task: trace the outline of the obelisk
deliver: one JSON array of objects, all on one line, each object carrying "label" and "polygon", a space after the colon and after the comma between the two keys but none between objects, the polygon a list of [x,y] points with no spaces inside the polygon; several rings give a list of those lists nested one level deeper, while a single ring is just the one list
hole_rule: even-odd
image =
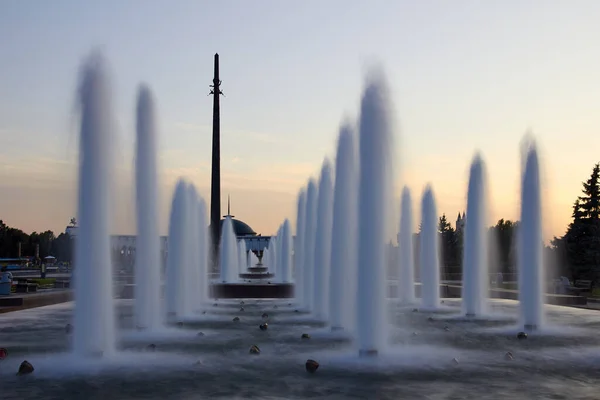
[{"label": "obelisk", "polygon": [[220,89],[221,82],[219,78],[219,56],[218,53],[214,55],[214,72],[213,85],[210,85],[211,89],[210,94],[213,94],[213,118],[212,141],[212,163],[211,186],[211,200],[210,223],[212,242],[212,263],[214,269],[218,266],[218,261],[220,234],[220,222],[221,210],[220,197],[221,193],[220,182],[220,96],[222,93]]}]

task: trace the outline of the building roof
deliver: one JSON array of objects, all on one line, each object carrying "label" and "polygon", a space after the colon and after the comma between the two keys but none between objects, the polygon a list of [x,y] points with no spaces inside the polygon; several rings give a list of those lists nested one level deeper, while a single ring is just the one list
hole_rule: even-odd
[{"label": "building roof", "polygon": [[[256,236],[256,233],[249,225],[242,221],[232,218],[231,219],[233,225],[234,233],[238,236]],[[220,224],[220,229],[221,231],[225,219],[221,219]]]}]

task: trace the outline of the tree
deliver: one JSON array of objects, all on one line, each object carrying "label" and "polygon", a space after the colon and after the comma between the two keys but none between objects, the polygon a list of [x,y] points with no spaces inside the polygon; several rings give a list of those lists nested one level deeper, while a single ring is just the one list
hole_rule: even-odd
[{"label": "tree", "polygon": [[441,263],[447,273],[460,273],[460,251],[458,244],[456,232],[452,226],[448,221],[444,213],[439,219],[438,227],[438,231],[440,235],[441,247]]},{"label": "tree", "polygon": [[516,263],[515,244],[517,223],[509,220],[500,219],[495,226],[491,228],[493,237],[497,244],[499,268],[502,273],[512,273],[515,269]]},{"label": "tree", "polygon": [[572,221],[569,225],[566,234],[561,238],[554,238],[551,243],[552,247],[567,266],[567,270],[572,280],[584,279],[596,280],[600,267],[600,164],[596,164],[593,168],[590,178],[583,185],[583,195],[578,197],[573,205]]}]

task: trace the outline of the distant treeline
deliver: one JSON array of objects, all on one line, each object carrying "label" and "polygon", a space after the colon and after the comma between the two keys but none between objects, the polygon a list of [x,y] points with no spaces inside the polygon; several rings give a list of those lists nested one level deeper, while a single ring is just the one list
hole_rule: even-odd
[{"label": "distant treeline", "polygon": [[[60,261],[71,262],[72,256],[72,241],[70,236],[66,233],[62,233],[57,236],[50,230],[41,233],[35,232],[28,234],[19,229],[10,227],[0,220],[0,258],[15,258],[19,256],[26,257],[32,257],[39,256],[38,261],[48,256],[54,256]],[[36,254],[36,247],[39,246],[39,254]]]},{"label": "distant treeline", "polygon": [[[573,206],[572,221],[563,237],[556,237],[544,249],[548,266],[551,261],[557,268],[551,272],[556,276],[565,275],[573,280],[586,279],[597,281],[600,277],[600,164],[596,164],[589,179],[583,183],[582,195],[577,197]],[[39,245],[39,259],[52,255],[60,261],[71,262],[73,247],[71,236],[64,232],[57,236],[51,231],[27,234],[19,229],[9,227],[0,219],[0,258],[16,258],[19,254],[19,242],[21,247],[21,256],[35,256],[36,246]],[[505,273],[516,273],[516,232],[519,225],[518,221],[500,219],[490,230],[493,246],[489,261],[495,270]],[[462,270],[463,239],[464,229],[463,225],[465,216],[458,214],[456,227],[452,227],[445,214],[440,217],[438,229],[440,234],[441,262],[444,274],[460,274]],[[130,255],[116,254],[112,257],[129,257]],[[415,243],[418,256],[418,232]],[[70,224],[75,225],[77,221],[73,219]]]}]

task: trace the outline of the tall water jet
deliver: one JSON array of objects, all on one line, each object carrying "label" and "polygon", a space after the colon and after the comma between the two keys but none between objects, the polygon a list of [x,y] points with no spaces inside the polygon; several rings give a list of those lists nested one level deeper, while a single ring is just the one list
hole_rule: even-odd
[{"label": "tall water jet", "polygon": [[238,282],[237,251],[237,242],[232,223],[231,217],[226,217],[223,223],[221,235],[220,250],[220,280],[224,283]]},{"label": "tall water jet", "polygon": [[333,330],[341,329],[353,330],[355,318],[354,313],[354,296],[356,285],[357,234],[357,155],[353,130],[349,125],[344,125],[340,131],[337,146],[333,208],[330,283],[329,314],[330,323]]},{"label": "tall water jet", "polygon": [[392,172],[392,135],[391,118],[389,114],[390,103],[388,91],[383,76],[372,77],[363,94],[359,127],[359,174],[358,197],[358,228],[359,236],[357,278],[357,338],[360,355],[376,355],[387,343],[388,326],[386,308],[386,242],[387,224],[389,220],[393,181]]},{"label": "tall water jet", "polygon": [[489,287],[488,248],[488,224],[487,217],[488,213],[486,192],[485,164],[478,153],[474,158],[470,170],[470,175],[468,189],[463,258],[462,312],[468,317],[480,316],[487,312],[487,307]]},{"label": "tall water jet", "polygon": [[250,263],[250,267],[255,267],[259,262],[259,260],[257,256],[251,250],[249,253]]},{"label": "tall water jet", "polygon": [[183,280],[185,287],[185,291],[180,295],[184,296],[184,307],[182,314],[188,317],[193,315],[199,308],[200,299],[198,287],[200,280],[200,246],[199,242],[200,238],[200,228],[199,223],[200,221],[198,204],[199,200],[195,186],[192,184],[188,186],[187,195],[186,222],[187,233],[185,239],[186,250],[185,250],[186,260],[183,271],[184,275]]},{"label": "tall water jet", "polygon": [[306,214],[305,231],[303,241],[304,248],[303,279],[303,306],[310,312],[313,306],[313,277],[314,265],[315,243],[317,208],[317,189],[314,179],[310,177],[308,184],[307,191]]},{"label": "tall water jet", "polygon": [[208,268],[210,256],[209,247],[209,228],[206,203],[203,197],[199,196],[198,203],[198,214],[199,236],[198,240],[199,244],[199,289],[198,298],[201,305],[209,299],[208,273]]},{"label": "tall water jet", "polygon": [[536,145],[532,141],[527,149],[521,189],[521,208],[520,225],[517,232],[518,238],[518,249],[517,262],[519,273],[519,293],[521,322],[526,330],[535,330],[541,327],[544,322],[543,306],[544,302],[544,289],[542,219],[542,207],[540,181],[540,169]]},{"label": "tall water jet", "polygon": [[409,187],[404,187],[402,192],[401,203],[401,211],[399,237],[398,256],[399,272],[398,276],[399,284],[399,298],[402,303],[407,304],[415,303],[414,273],[415,265],[413,239],[413,220],[412,197]]},{"label": "tall water jet", "polygon": [[115,352],[115,317],[114,313],[110,237],[110,201],[112,197],[112,155],[114,154],[111,129],[112,113],[109,97],[108,79],[103,58],[98,54],[92,54],[82,66],[78,93],[81,119],[80,136],[78,210],[79,225],[77,238],[75,242],[75,297],[73,349],[76,355],[85,357],[107,355]]},{"label": "tall water jet", "polygon": [[[272,236],[269,242],[268,248],[267,259],[266,257],[267,262],[266,267],[267,265],[268,271],[269,273],[276,274],[277,270],[276,262],[277,250],[276,248],[277,244],[277,236]],[[264,260],[263,263],[264,265]]]},{"label": "tall water jet", "polygon": [[328,159],[325,159],[322,166],[319,183],[317,209],[317,225],[315,237],[314,280],[314,306],[313,310],[317,319],[323,321],[327,321],[329,312],[329,266],[331,259],[331,246],[333,199],[333,190],[331,164]]},{"label": "tall water jet", "polygon": [[135,287],[134,291],[135,305],[135,325],[139,327],[153,330],[160,327],[162,320],[162,314],[155,311],[160,309],[161,287],[160,260],[160,241],[158,229],[158,188],[156,134],[153,97],[149,88],[143,85],[138,89],[137,108],[136,143],[136,194],[137,228],[135,270]]},{"label": "tall water jet", "polygon": [[282,267],[283,257],[282,251],[283,245],[283,236],[282,238],[283,230],[283,223],[279,228],[277,232],[277,237],[278,239],[276,245],[276,276],[277,280],[281,282],[283,273]]},{"label": "tall water jet", "polygon": [[306,190],[302,188],[298,195],[297,205],[296,228],[296,234],[295,239],[293,242],[293,273],[295,284],[295,296],[298,301],[302,302],[302,296],[303,290],[302,286],[303,282],[302,278],[302,273],[304,266],[304,251],[303,247],[305,225],[306,203]]},{"label": "tall water jet", "polygon": [[247,260],[246,251],[246,246],[245,241],[242,239],[237,242],[238,265],[239,274],[240,273],[245,273],[246,271],[246,258]]},{"label": "tall water jet", "polygon": [[269,268],[270,263],[269,258],[269,247],[268,247],[263,250],[262,256],[260,260],[260,262],[262,265],[262,266],[267,268],[267,271],[270,271],[270,266]]},{"label": "tall water jet", "polygon": [[186,262],[186,253],[187,247],[185,242],[187,234],[187,217],[186,213],[187,201],[187,185],[183,179],[180,179],[176,185],[172,201],[169,224],[168,236],[169,250],[167,254],[166,280],[165,291],[167,316],[171,319],[183,316],[182,313],[185,307],[183,294],[185,290],[183,269]]},{"label": "tall water jet", "polygon": [[422,201],[422,220],[421,224],[422,228],[420,236],[420,255],[419,259],[421,271],[421,290],[422,306],[427,309],[434,309],[440,306],[440,272],[437,211],[434,195],[431,186],[427,185],[423,194]]},{"label": "tall water jet", "polygon": [[280,267],[281,275],[279,279],[281,282],[286,283],[292,282],[292,273],[291,269],[292,261],[292,241],[290,223],[288,219],[285,219],[282,228],[280,243]]}]

